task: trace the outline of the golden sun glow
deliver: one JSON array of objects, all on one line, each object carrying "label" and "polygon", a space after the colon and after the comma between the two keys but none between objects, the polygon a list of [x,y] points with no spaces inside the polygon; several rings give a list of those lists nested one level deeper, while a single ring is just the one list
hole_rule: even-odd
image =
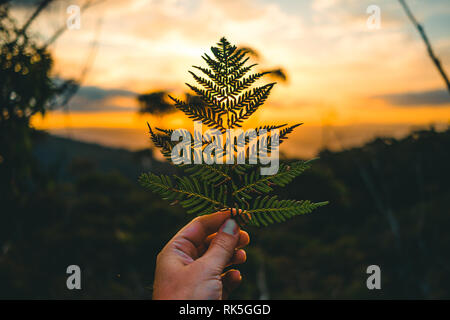
[{"label": "golden sun glow", "polygon": [[[138,114],[137,94],[162,89],[181,97],[186,90],[184,83],[193,81],[187,71],[194,65],[202,64],[201,56],[224,35],[233,43],[255,49],[260,55],[255,70],[282,67],[288,74],[288,82],[279,81],[263,108],[251,118],[247,125],[284,122],[293,123],[304,122],[306,126],[333,126],[338,127],[360,125],[427,125],[433,123],[448,124],[450,119],[450,95],[445,96],[444,83],[427,55],[422,42],[400,8],[382,0],[384,21],[380,30],[369,30],[366,25],[366,1],[330,1],[298,1],[239,0],[161,1],[119,0],[95,6],[83,14],[83,27],[79,30],[66,32],[51,49],[55,59],[55,75],[65,78],[78,78],[95,39],[98,45],[97,53],[81,89],[68,106],[69,113],[58,111],[49,113],[43,118],[37,115],[32,122],[36,128],[53,131],[66,128],[145,129],[147,121],[166,128],[192,128],[192,122],[182,114],[175,113],[162,117]],[[430,37],[444,67],[450,65],[450,44],[448,35],[435,31]],[[426,5],[430,17],[443,11],[440,0]],[[42,20],[39,25],[43,33],[50,32],[51,27]],[[98,16],[102,16],[101,31],[97,34]],[[416,11],[425,24],[430,20]],[[64,21],[65,11],[58,16]],[[205,21],[217,21],[213,25]]]}]

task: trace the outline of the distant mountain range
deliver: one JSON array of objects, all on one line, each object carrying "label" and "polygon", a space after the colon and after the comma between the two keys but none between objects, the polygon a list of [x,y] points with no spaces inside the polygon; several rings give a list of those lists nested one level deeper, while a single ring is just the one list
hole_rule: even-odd
[{"label": "distant mountain range", "polygon": [[[336,151],[349,148],[362,146],[369,141],[377,137],[391,137],[400,138],[404,137],[414,130],[422,129],[430,125],[394,124],[370,124],[336,125],[329,124],[319,125],[313,125],[306,123],[294,131],[290,136],[290,139],[285,142],[280,150],[284,154],[289,157],[302,158],[312,158],[316,156],[320,150],[326,148]],[[49,129],[48,132],[54,135],[87,142],[95,143],[116,148],[123,148],[129,150],[141,150],[152,146],[149,138],[147,126],[140,128],[69,128]],[[444,130],[449,125],[446,123],[439,123],[435,124],[436,130]]]},{"label": "distant mountain range", "polygon": [[70,165],[76,162],[83,162],[102,172],[117,171],[130,178],[136,180],[139,174],[146,170],[170,172],[172,167],[167,163],[154,159],[152,150],[149,148],[138,151],[132,151],[122,148],[117,148],[105,146],[99,144],[79,141],[40,132],[38,140],[34,147],[34,153],[39,162],[48,170],[51,170],[60,179],[65,180],[70,178],[69,169]]}]

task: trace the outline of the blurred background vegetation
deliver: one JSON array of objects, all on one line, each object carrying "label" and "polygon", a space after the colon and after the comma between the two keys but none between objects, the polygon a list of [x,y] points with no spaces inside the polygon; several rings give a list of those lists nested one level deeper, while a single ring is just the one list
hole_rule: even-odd
[{"label": "blurred background vegetation", "polygon": [[[51,78],[52,58],[45,46],[39,44],[11,19],[5,6],[0,8],[1,53],[0,70],[0,298],[53,299],[141,299],[150,298],[156,255],[177,230],[191,219],[179,207],[173,207],[137,185],[137,177],[144,170],[167,174],[174,169],[166,163],[157,160],[150,149],[134,152],[95,145],[49,135],[30,126],[30,117],[64,104],[77,88],[76,81]],[[313,168],[280,192],[281,197],[330,201],[329,205],[312,214],[296,218],[285,224],[272,226],[268,229],[249,229],[251,243],[248,248],[248,261],[240,269],[244,278],[242,285],[231,297],[236,299],[399,298],[450,298],[450,213],[448,208],[450,172],[450,130],[438,131],[431,127],[426,130],[417,131],[402,139],[378,138],[361,147],[335,152],[323,150]],[[80,265],[82,272],[82,290],[66,290],[66,267],[73,264]],[[382,289],[369,291],[366,286],[366,267],[373,264],[380,265],[382,273]],[[152,100],[161,110],[166,107],[161,94],[141,96],[142,109],[151,108]]]},{"label": "blurred background vegetation", "polygon": [[[317,200],[330,199],[330,205],[313,214],[294,218],[290,222],[265,229],[249,229],[251,243],[248,248],[248,262],[239,267],[245,280],[232,297],[242,299],[365,298],[450,298],[450,240],[448,230],[450,226],[448,203],[449,197],[450,130],[441,133],[431,129],[414,133],[403,140],[380,138],[362,147],[340,152],[323,151],[314,167],[281,193],[282,197]],[[41,132],[33,132],[31,140],[34,167],[22,182],[27,186],[19,193],[1,192],[0,298],[150,298],[156,254],[177,230],[191,219],[179,207],[173,207],[137,185],[136,180],[140,172],[150,169],[159,172],[171,172],[171,167],[154,159],[149,151],[135,152],[98,146],[51,136]],[[82,272],[82,290],[67,291],[65,269],[72,264],[80,265]],[[366,287],[366,267],[372,264],[380,265],[382,272],[382,290],[369,291]],[[1,182],[3,190],[9,187],[2,170]]]}]

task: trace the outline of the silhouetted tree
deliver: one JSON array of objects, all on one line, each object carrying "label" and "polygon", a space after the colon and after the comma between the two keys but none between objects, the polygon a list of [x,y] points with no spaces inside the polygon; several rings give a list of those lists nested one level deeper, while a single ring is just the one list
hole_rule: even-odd
[{"label": "silhouetted tree", "polygon": [[154,91],[156,92],[151,92],[143,94],[138,95],[137,99],[139,103],[140,107],[139,112],[141,113],[145,113],[161,115],[165,113],[169,113],[175,111],[173,107],[167,100],[167,91]]}]

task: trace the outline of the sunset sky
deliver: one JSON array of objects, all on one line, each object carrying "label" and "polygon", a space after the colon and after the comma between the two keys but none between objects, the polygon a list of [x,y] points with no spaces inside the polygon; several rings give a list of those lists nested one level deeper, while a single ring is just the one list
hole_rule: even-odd
[{"label": "sunset sky", "polygon": [[[91,140],[104,142],[108,139],[92,133],[102,128],[115,129],[117,138],[124,129],[135,129],[138,133],[146,131],[146,121],[157,121],[160,126],[190,128],[191,123],[180,113],[161,118],[137,115],[136,94],[162,89],[180,96],[186,89],[184,83],[192,81],[188,72],[192,65],[203,65],[201,56],[224,35],[233,44],[255,48],[261,55],[258,68],[263,69],[282,67],[286,70],[289,78],[287,83],[278,82],[266,104],[253,116],[254,123],[305,122],[298,130],[298,141],[309,142],[300,134],[318,134],[311,129],[326,126],[353,128],[352,136],[359,136],[357,128],[407,128],[412,125],[448,124],[450,120],[450,96],[442,79],[428,56],[423,42],[403,11],[398,1],[333,0],[293,1],[244,0],[109,0],[97,5],[81,14],[81,30],[67,30],[50,49],[55,57],[55,76],[78,79],[86,62],[93,41],[97,38],[98,46],[95,58],[79,92],[69,104],[69,113],[55,111],[42,118],[36,117],[33,122],[36,127],[56,132],[71,130],[91,129]],[[445,69],[450,73],[450,5],[448,0],[418,1],[409,0],[408,4],[418,20],[423,24],[436,53]],[[68,16],[66,9],[69,4],[83,5],[84,1],[60,1],[34,23],[32,28],[44,39],[65,22]],[[374,4],[381,8],[381,28],[373,30],[367,27],[367,7]],[[25,7],[17,7],[14,12],[20,20],[30,14]],[[120,146],[133,139],[123,137]],[[143,132],[142,141],[147,138]]]}]

